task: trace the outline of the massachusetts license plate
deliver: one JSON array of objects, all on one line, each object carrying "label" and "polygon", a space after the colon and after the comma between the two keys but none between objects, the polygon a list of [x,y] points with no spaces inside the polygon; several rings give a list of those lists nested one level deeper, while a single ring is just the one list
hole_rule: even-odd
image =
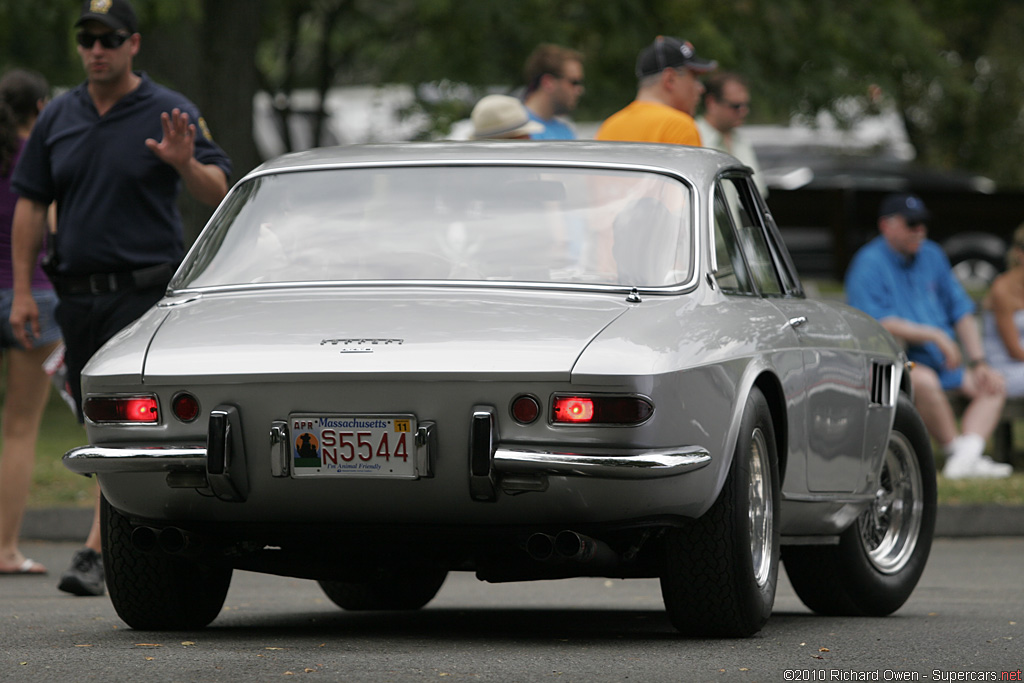
[{"label": "massachusetts license plate", "polygon": [[293,451],[292,472],[294,477],[319,477],[348,476],[394,478],[417,478],[416,421],[414,415],[343,415],[295,414],[290,416],[289,422]]}]

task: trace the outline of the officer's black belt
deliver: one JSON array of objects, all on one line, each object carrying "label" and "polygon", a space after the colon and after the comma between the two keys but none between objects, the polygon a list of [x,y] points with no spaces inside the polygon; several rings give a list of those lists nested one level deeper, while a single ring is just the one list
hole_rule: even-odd
[{"label": "officer's black belt", "polygon": [[61,274],[51,279],[59,295],[81,295],[85,294],[98,295],[133,290],[141,290],[166,286],[176,269],[170,264],[161,264],[136,270],[111,273],[98,273],[86,275]]}]

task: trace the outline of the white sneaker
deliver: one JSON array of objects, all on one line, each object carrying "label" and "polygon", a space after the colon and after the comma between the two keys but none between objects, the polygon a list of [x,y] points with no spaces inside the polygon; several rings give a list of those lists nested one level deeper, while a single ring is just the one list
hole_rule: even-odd
[{"label": "white sneaker", "polygon": [[1013,471],[1013,466],[1008,463],[1001,463],[993,461],[989,456],[982,455],[977,457],[973,457],[962,455],[954,455],[948,459],[943,469],[943,475],[949,479],[983,478],[988,479],[997,479],[1009,477]]}]

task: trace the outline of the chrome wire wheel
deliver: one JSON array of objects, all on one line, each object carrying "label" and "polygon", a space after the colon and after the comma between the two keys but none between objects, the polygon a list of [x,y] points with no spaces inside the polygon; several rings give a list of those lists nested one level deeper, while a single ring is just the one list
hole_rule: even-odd
[{"label": "chrome wire wheel", "polygon": [[771,574],[772,562],[773,527],[774,523],[772,491],[769,478],[768,450],[764,433],[760,428],[755,428],[751,436],[748,489],[751,556],[755,581],[758,586],[764,586]]},{"label": "chrome wire wheel", "polygon": [[858,518],[859,535],[869,561],[880,573],[895,574],[901,571],[913,555],[920,534],[924,511],[922,475],[917,456],[911,443],[903,434],[894,431],[890,436],[880,477],[880,485],[871,507]]}]

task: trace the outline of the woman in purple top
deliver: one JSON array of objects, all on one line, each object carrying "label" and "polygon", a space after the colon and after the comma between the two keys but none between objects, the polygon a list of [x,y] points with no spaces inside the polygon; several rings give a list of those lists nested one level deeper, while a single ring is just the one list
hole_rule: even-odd
[{"label": "woman in purple top", "polygon": [[46,574],[46,567],[22,555],[18,545],[21,524],[31,482],[38,429],[48,397],[50,381],[42,365],[60,342],[60,332],[53,316],[57,301],[52,285],[38,265],[33,277],[33,296],[39,307],[42,332],[32,348],[25,348],[15,339],[8,321],[12,298],[11,247],[11,226],[17,197],[11,189],[10,180],[25,140],[48,97],[49,87],[42,75],[22,69],[11,69],[0,80],[0,361],[6,365],[6,389],[2,409],[2,451],[0,455],[0,575],[27,574]]}]

